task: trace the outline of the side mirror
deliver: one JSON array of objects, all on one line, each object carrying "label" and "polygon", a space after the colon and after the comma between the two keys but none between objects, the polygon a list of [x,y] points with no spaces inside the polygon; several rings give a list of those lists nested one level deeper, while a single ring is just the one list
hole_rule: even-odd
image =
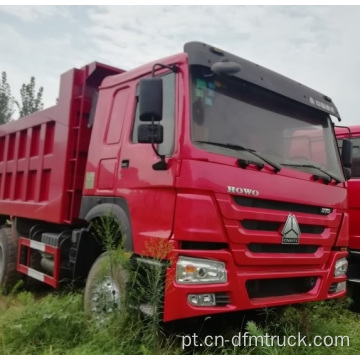
[{"label": "side mirror", "polygon": [[139,117],[141,121],[158,121],[162,120],[163,98],[163,82],[161,78],[147,78],[140,80],[139,88]]},{"label": "side mirror", "polygon": [[351,168],[352,162],[352,154],[353,148],[352,141],[348,139],[343,139],[342,145],[342,149],[341,156],[342,164],[344,167]]},{"label": "side mirror", "polygon": [[138,132],[137,134],[139,143],[146,143],[159,144],[163,142],[163,127],[162,125],[154,124],[144,124],[138,126]]},{"label": "side mirror", "polygon": [[342,146],[341,159],[345,176],[346,179],[350,179],[351,177],[352,154],[353,150],[353,145],[351,140],[347,139],[343,139],[342,142]]}]

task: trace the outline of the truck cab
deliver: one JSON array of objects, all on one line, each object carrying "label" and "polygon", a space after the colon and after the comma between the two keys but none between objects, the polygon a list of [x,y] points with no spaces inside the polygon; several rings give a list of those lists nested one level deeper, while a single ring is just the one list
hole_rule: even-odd
[{"label": "truck cab", "polygon": [[[336,107],[328,97],[271,71],[218,49],[201,43],[188,43],[182,53],[135,70],[105,79],[100,89],[85,175],[95,180],[84,189],[81,213],[84,217],[97,202],[126,203],[131,226],[131,248],[135,254],[142,254],[153,238],[165,239],[171,244],[174,257],[171,267],[167,269],[168,286],[164,298],[164,320],[201,315],[339,297],[345,294],[345,272],[335,270],[344,265],[347,249],[347,226],[345,182],[330,116],[339,116]],[[163,80],[163,117],[157,123],[163,126],[163,142],[157,146],[158,152],[164,156],[166,167],[160,171],[153,168],[159,159],[149,143],[140,143],[137,137],[141,119],[141,79],[153,76]],[[235,73],[227,70],[228,63],[238,69]],[[156,64],[162,64],[158,71],[151,73]]]}]

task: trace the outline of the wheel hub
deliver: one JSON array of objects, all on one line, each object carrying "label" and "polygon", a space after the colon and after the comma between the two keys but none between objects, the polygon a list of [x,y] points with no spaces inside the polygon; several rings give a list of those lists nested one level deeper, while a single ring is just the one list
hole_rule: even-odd
[{"label": "wheel hub", "polygon": [[107,314],[112,313],[119,310],[120,308],[121,292],[119,287],[111,277],[106,276],[101,282],[95,285],[91,298],[91,311],[101,317]]}]

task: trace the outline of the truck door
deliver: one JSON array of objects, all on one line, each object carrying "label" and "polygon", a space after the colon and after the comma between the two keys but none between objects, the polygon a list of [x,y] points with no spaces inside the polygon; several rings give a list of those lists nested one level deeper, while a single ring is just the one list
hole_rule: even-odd
[{"label": "truck door", "polygon": [[154,239],[167,239],[171,236],[175,201],[174,181],[178,165],[178,148],[176,140],[177,126],[176,100],[180,74],[176,74],[168,71],[159,75],[163,80],[163,118],[161,122],[164,129],[164,142],[158,145],[158,152],[166,156],[167,170],[154,170],[152,165],[159,161],[150,144],[144,144],[138,143],[137,134],[138,126],[142,123],[139,118],[139,105],[137,93],[138,81],[134,85],[134,103],[132,112],[129,112],[124,137],[120,159],[116,190],[118,197],[126,198],[130,211],[134,249],[139,253],[146,244]]},{"label": "truck door", "polygon": [[116,91],[112,98],[112,102],[108,113],[104,137],[103,146],[98,149],[102,154],[99,162],[97,178],[97,190],[106,193],[113,193],[118,165],[118,160],[121,149],[121,144],[120,144],[124,120],[128,106],[130,91],[130,87],[126,86]]}]

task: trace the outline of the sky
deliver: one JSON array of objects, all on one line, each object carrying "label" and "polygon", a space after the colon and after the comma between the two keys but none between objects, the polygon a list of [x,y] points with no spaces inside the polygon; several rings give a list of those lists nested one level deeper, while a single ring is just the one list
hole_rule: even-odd
[{"label": "sky", "polygon": [[74,67],[81,67],[89,62],[97,61],[127,70],[157,59],[182,52],[184,43],[191,41],[200,41],[210,44],[287,76],[332,98],[342,117],[342,125],[360,124],[360,116],[357,108],[360,104],[360,6],[208,6],[0,6],[0,72],[6,71],[13,95],[20,100],[20,85],[29,82],[31,76],[35,76],[37,87],[43,86],[45,108],[54,105],[57,98],[60,74]]}]

